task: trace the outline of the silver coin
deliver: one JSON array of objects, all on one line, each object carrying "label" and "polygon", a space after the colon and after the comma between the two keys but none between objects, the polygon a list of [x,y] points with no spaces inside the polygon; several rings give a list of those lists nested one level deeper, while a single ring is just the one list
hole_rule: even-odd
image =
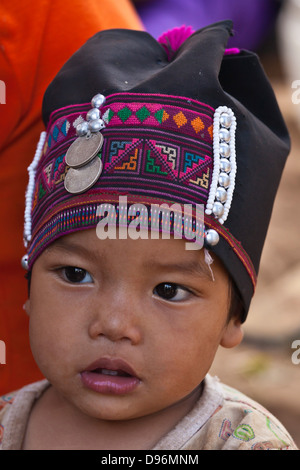
[{"label": "silver coin", "polygon": [[86,165],[77,169],[73,168],[70,168],[67,173],[64,182],[65,188],[69,193],[74,194],[78,194],[86,191],[92,187],[96,182],[101,174],[103,165],[101,159],[98,157],[96,157]]},{"label": "silver coin", "polygon": [[97,154],[101,150],[103,143],[103,135],[100,133],[96,133],[87,138],[86,136],[78,137],[72,144],[69,148],[66,154],[65,160],[67,165],[73,168],[79,168],[84,165],[90,162]]}]

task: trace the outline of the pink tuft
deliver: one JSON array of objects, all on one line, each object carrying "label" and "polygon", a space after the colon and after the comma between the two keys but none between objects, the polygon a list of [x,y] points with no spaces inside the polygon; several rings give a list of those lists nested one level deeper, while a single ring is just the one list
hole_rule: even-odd
[{"label": "pink tuft", "polygon": [[183,25],[184,26],[174,28],[164,33],[158,38],[158,42],[162,45],[166,52],[168,57],[169,62],[174,56],[174,55],[179,48],[185,41],[189,37],[195,32],[192,27]]},{"label": "pink tuft", "polygon": [[240,49],[236,48],[227,48],[229,49],[225,49],[224,55],[233,55],[238,54],[240,53]]}]

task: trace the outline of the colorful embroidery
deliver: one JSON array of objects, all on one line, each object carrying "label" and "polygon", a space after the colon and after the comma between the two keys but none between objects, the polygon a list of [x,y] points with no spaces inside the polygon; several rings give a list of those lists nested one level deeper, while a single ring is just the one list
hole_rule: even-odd
[{"label": "colorful embroidery", "polygon": [[63,140],[67,135],[71,124],[68,120],[64,118],[64,119],[58,121],[53,127],[51,133],[49,133],[47,141],[48,147],[51,148],[53,144]]},{"label": "colorful embroidery", "polygon": [[[103,170],[101,176],[90,190],[84,195],[80,196],[80,200],[88,202],[91,195],[98,194],[98,200],[102,199],[104,193],[129,195],[155,198],[162,201],[166,200],[182,204],[206,204],[212,179],[213,161],[213,119],[215,110],[211,106],[183,97],[176,97],[167,95],[120,93],[106,97],[106,102],[102,109],[102,117],[107,125],[102,132],[104,139],[101,155]],[[64,158],[67,150],[76,137],[76,126],[85,119],[90,103],[67,106],[52,113],[47,130],[46,144],[43,143],[43,168],[39,166],[36,176],[35,187],[32,192],[32,208],[31,217],[34,230],[31,252],[36,252],[43,244],[42,239],[45,235],[49,243],[58,231],[53,225],[44,227],[48,214],[45,208],[59,206],[63,210],[69,206],[69,197],[63,183],[68,168]],[[207,218],[208,227],[217,225],[217,232],[229,241],[237,255],[250,273],[255,284],[255,276],[254,269],[239,243],[227,234],[226,229],[222,229],[217,222]],[[37,227],[46,229],[42,238],[37,233]],[[72,204],[77,203],[75,198]]]},{"label": "colorful embroidery", "polygon": [[226,441],[228,438],[232,436],[237,439],[247,442],[255,437],[255,434],[251,426],[246,424],[238,425],[234,430],[232,427],[231,421],[227,419],[224,419],[222,423],[219,435],[220,438]]},{"label": "colorful embroidery", "polygon": [[[179,130],[182,132],[195,137],[200,136],[202,140],[212,143],[212,122],[211,109],[203,105],[203,109],[200,112],[193,109],[187,109],[181,108],[172,104],[168,104],[162,105],[158,103],[148,102],[140,102],[135,101],[131,102],[113,102],[108,106],[103,106],[103,119],[108,125],[115,126],[119,126],[124,123],[127,126],[146,125],[144,126],[159,127],[164,124],[164,128],[173,131]],[[150,102],[151,100],[148,96]]]},{"label": "colorful embroidery", "polygon": [[5,395],[0,397],[0,410],[4,408],[7,404],[12,404],[14,400],[15,396],[13,395]]},{"label": "colorful embroidery", "polygon": [[255,444],[250,448],[253,450],[268,450],[273,448],[274,446],[271,442],[267,441],[263,441],[265,442],[259,442]]},{"label": "colorful embroidery", "polygon": [[154,173],[162,175],[168,175],[168,173],[163,171],[162,170],[160,166],[160,165],[155,164],[155,159],[153,158],[151,158],[151,150],[148,150],[146,156],[146,164],[145,171],[149,173]]},{"label": "colorful embroidery", "polygon": [[207,168],[207,169],[206,173],[203,173],[203,177],[197,177],[197,179],[196,180],[190,179],[190,183],[200,186],[205,189],[208,189],[209,185],[210,168]]},{"label": "colorful embroidery", "polygon": [[242,440],[246,442],[253,439],[255,436],[255,434],[251,426],[246,424],[242,424],[242,425],[237,426],[234,431],[233,436],[238,439]]},{"label": "colorful embroidery", "polygon": [[185,152],[184,157],[184,167],[183,171],[185,174],[188,168],[193,168],[197,165],[202,162],[205,161],[205,157],[189,152]]},{"label": "colorful embroidery", "polygon": [[266,417],[266,424],[269,429],[275,436],[278,440],[280,440],[285,446],[289,445],[282,439],[281,439],[275,431],[276,430],[272,429],[273,426],[277,428],[277,426],[272,422],[271,421],[269,417]]},{"label": "colorful embroidery", "polygon": [[228,438],[232,435],[234,431],[231,426],[231,421],[227,419],[224,419],[221,426],[219,434],[219,436],[222,440],[227,441]]},{"label": "colorful embroidery", "polygon": [[46,193],[46,191],[43,186],[42,182],[40,182],[39,187],[38,198],[39,200],[43,198],[43,197]]}]

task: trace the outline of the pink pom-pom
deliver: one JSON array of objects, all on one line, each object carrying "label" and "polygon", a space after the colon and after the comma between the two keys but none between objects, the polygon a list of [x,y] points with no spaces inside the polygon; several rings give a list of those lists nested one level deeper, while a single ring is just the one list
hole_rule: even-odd
[{"label": "pink pom-pom", "polygon": [[195,32],[192,27],[183,25],[184,26],[174,28],[164,33],[158,38],[158,42],[162,45],[166,52],[169,61],[171,60],[176,52],[179,48],[185,41],[189,37]]}]

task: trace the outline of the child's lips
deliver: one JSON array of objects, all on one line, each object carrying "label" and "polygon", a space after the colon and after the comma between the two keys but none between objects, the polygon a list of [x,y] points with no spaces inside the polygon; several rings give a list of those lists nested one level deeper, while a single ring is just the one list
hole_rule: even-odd
[{"label": "child's lips", "polygon": [[140,380],[132,367],[125,361],[119,358],[109,358],[101,358],[91,364],[80,374],[83,384],[88,388],[99,393],[106,394],[114,394],[119,395],[128,393],[134,390],[139,385]]}]

